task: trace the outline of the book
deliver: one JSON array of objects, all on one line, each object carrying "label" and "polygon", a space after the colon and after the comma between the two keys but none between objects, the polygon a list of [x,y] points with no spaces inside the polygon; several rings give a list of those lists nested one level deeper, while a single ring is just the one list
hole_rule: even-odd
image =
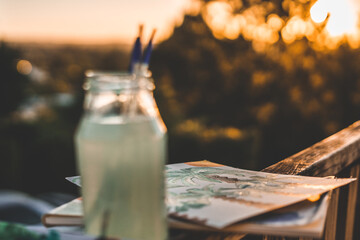
[{"label": "book", "polygon": [[73,200],[60,206],[55,208],[42,216],[42,221],[43,225],[47,227],[58,226],[82,226],[83,224],[83,217],[82,200],[81,198],[77,198]]},{"label": "book", "polygon": [[[299,227],[303,236],[317,237],[321,234],[323,229],[328,201],[326,197],[319,197],[333,189],[349,183],[355,179],[341,179],[298,176],[267,173],[234,168],[206,161],[198,161],[166,165],[166,178],[167,182],[166,199],[170,227],[214,231],[221,231],[257,233],[270,234],[279,233],[282,228],[282,235],[292,236],[299,233]],[[76,199],[44,215],[43,220],[44,225],[49,226],[70,224],[67,220],[72,219],[71,224],[82,224],[81,199]],[[66,178],[81,187],[81,180],[79,176]],[[261,216],[258,220],[257,216]]]},{"label": "book", "polygon": [[[168,224],[170,228],[203,231],[222,232],[252,234],[267,234],[293,237],[300,236],[317,238],[322,236],[325,222],[326,213],[329,201],[329,197],[326,193],[321,199],[315,202],[305,201],[273,212],[238,223],[229,226],[220,230],[209,227],[169,216],[168,219]],[[46,227],[61,226],[82,226],[83,224],[82,202],[81,198],[77,198],[56,208],[42,217],[42,222]]]}]

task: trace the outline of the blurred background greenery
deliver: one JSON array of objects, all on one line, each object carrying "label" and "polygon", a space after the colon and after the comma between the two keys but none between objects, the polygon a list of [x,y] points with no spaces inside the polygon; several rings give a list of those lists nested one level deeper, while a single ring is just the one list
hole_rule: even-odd
[{"label": "blurred background greenery", "polygon": [[[187,9],[182,23],[175,27],[168,38],[158,43],[154,50],[150,67],[157,87],[154,92],[161,114],[169,131],[169,163],[199,160],[204,159],[236,167],[259,170],[299,151],[359,120],[360,106],[360,36],[359,13],[342,12],[342,8],[348,1],[328,1],[326,7],[322,0],[193,0]],[[51,44],[9,41],[3,40],[0,45],[0,189],[14,189],[32,193],[51,191],[76,192],[63,178],[77,174],[74,155],[73,135],[82,112],[84,70],[90,69],[111,70],[127,70],[130,49],[129,45]],[[346,18],[346,22],[339,21],[339,17]]]}]

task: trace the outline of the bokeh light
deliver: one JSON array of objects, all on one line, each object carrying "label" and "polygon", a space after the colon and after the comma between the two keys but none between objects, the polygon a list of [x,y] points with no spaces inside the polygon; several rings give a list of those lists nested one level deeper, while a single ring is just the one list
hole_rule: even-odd
[{"label": "bokeh light", "polygon": [[19,73],[26,75],[30,74],[32,71],[32,64],[27,60],[19,60],[17,63],[16,67]]},{"label": "bokeh light", "polygon": [[233,2],[243,2],[239,1],[211,1],[203,5],[202,16],[216,38],[233,40],[241,36],[245,39],[252,42],[253,49],[259,52],[263,52],[269,46],[277,42],[281,37],[286,44],[290,44],[299,39],[306,38],[312,43],[315,50],[334,49],[346,40],[352,48],[357,48],[360,44],[360,31],[358,27],[360,4],[353,0],[337,1],[339,0],[299,1],[300,2],[286,0],[282,2],[282,7],[289,12],[289,16],[280,16],[276,13],[274,4],[270,2],[264,2],[258,1],[246,7],[242,4],[233,5]]}]

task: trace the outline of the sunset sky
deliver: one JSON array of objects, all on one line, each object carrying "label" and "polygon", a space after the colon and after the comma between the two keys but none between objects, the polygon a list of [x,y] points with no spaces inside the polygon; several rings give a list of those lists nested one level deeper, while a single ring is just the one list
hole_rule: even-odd
[{"label": "sunset sky", "polygon": [[51,0],[0,0],[0,38],[4,40],[54,42],[105,43],[118,43],[116,42],[128,43],[132,41],[138,32],[138,26],[141,22],[145,25],[144,32],[144,37],[149,36],[153,28],[158,28],[156,42],[170,34],[173,26],[177,23],[181,23],[185,6],[189,0],[96,0],[61,0],[57,1]]},{"label": "sunset sky", "polygon": [[[155,42],[159,42],[171,34],[174,25],[181,24],[185,9],[189,7],[191,0],[74,0],[0,0],[0,39],[8,41],[26,41],[68,43],[110,43],[131,44],[137,34],[139,24],[145,24],[143,40],[148,38],[153,28],[157,28]],[[359,0],[318,0],[312,7],[310,13],[312,21],[320,24],[325,21],[326,17],[331,16],[327,22],[326,29],[329,35],[335,38],[351,34],[353,39],[360,42],[359,21],[360,4]],[[217,30],[226,31],[226,37],[232,39],[237,38],[241,31],[239,25],[244,24],[243,28],[250,27],[254,30],[252,24],[240,22],[246,15],[246,11],[239,19],[237,15],[229,17],[233,13],[227,9],[232,9],[228,3],[221,1],[216,1],[208,4],[208,11],[205,15],[205,20],[212,29],[215,35],[220,35]],[[286,31],[301,28],[304,22],[300,19],[294,19],[288,25],[295,24],[297,28],[287,28],[281,32],[284,40],[291,40]]]}]

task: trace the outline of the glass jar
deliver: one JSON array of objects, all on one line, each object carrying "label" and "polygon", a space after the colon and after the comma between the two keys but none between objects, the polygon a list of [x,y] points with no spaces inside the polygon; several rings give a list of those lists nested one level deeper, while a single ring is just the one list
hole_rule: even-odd
[{"label": "glass jar", "polygon": [[167,235],[164,180],[164,170],[167,154],[167,130],[162,120],[153,97],[154,83],[147,77],[135,77],[135,75],[110,73],[88,73],[84,88],[86,92],[84,104],[84,113],[75,135],[77,163],[82,180],[82,191],[85,219],[85,226],[87,233],[111,237],[123,237],[133,239],[146,239],[153,240],[166,239]]}]

